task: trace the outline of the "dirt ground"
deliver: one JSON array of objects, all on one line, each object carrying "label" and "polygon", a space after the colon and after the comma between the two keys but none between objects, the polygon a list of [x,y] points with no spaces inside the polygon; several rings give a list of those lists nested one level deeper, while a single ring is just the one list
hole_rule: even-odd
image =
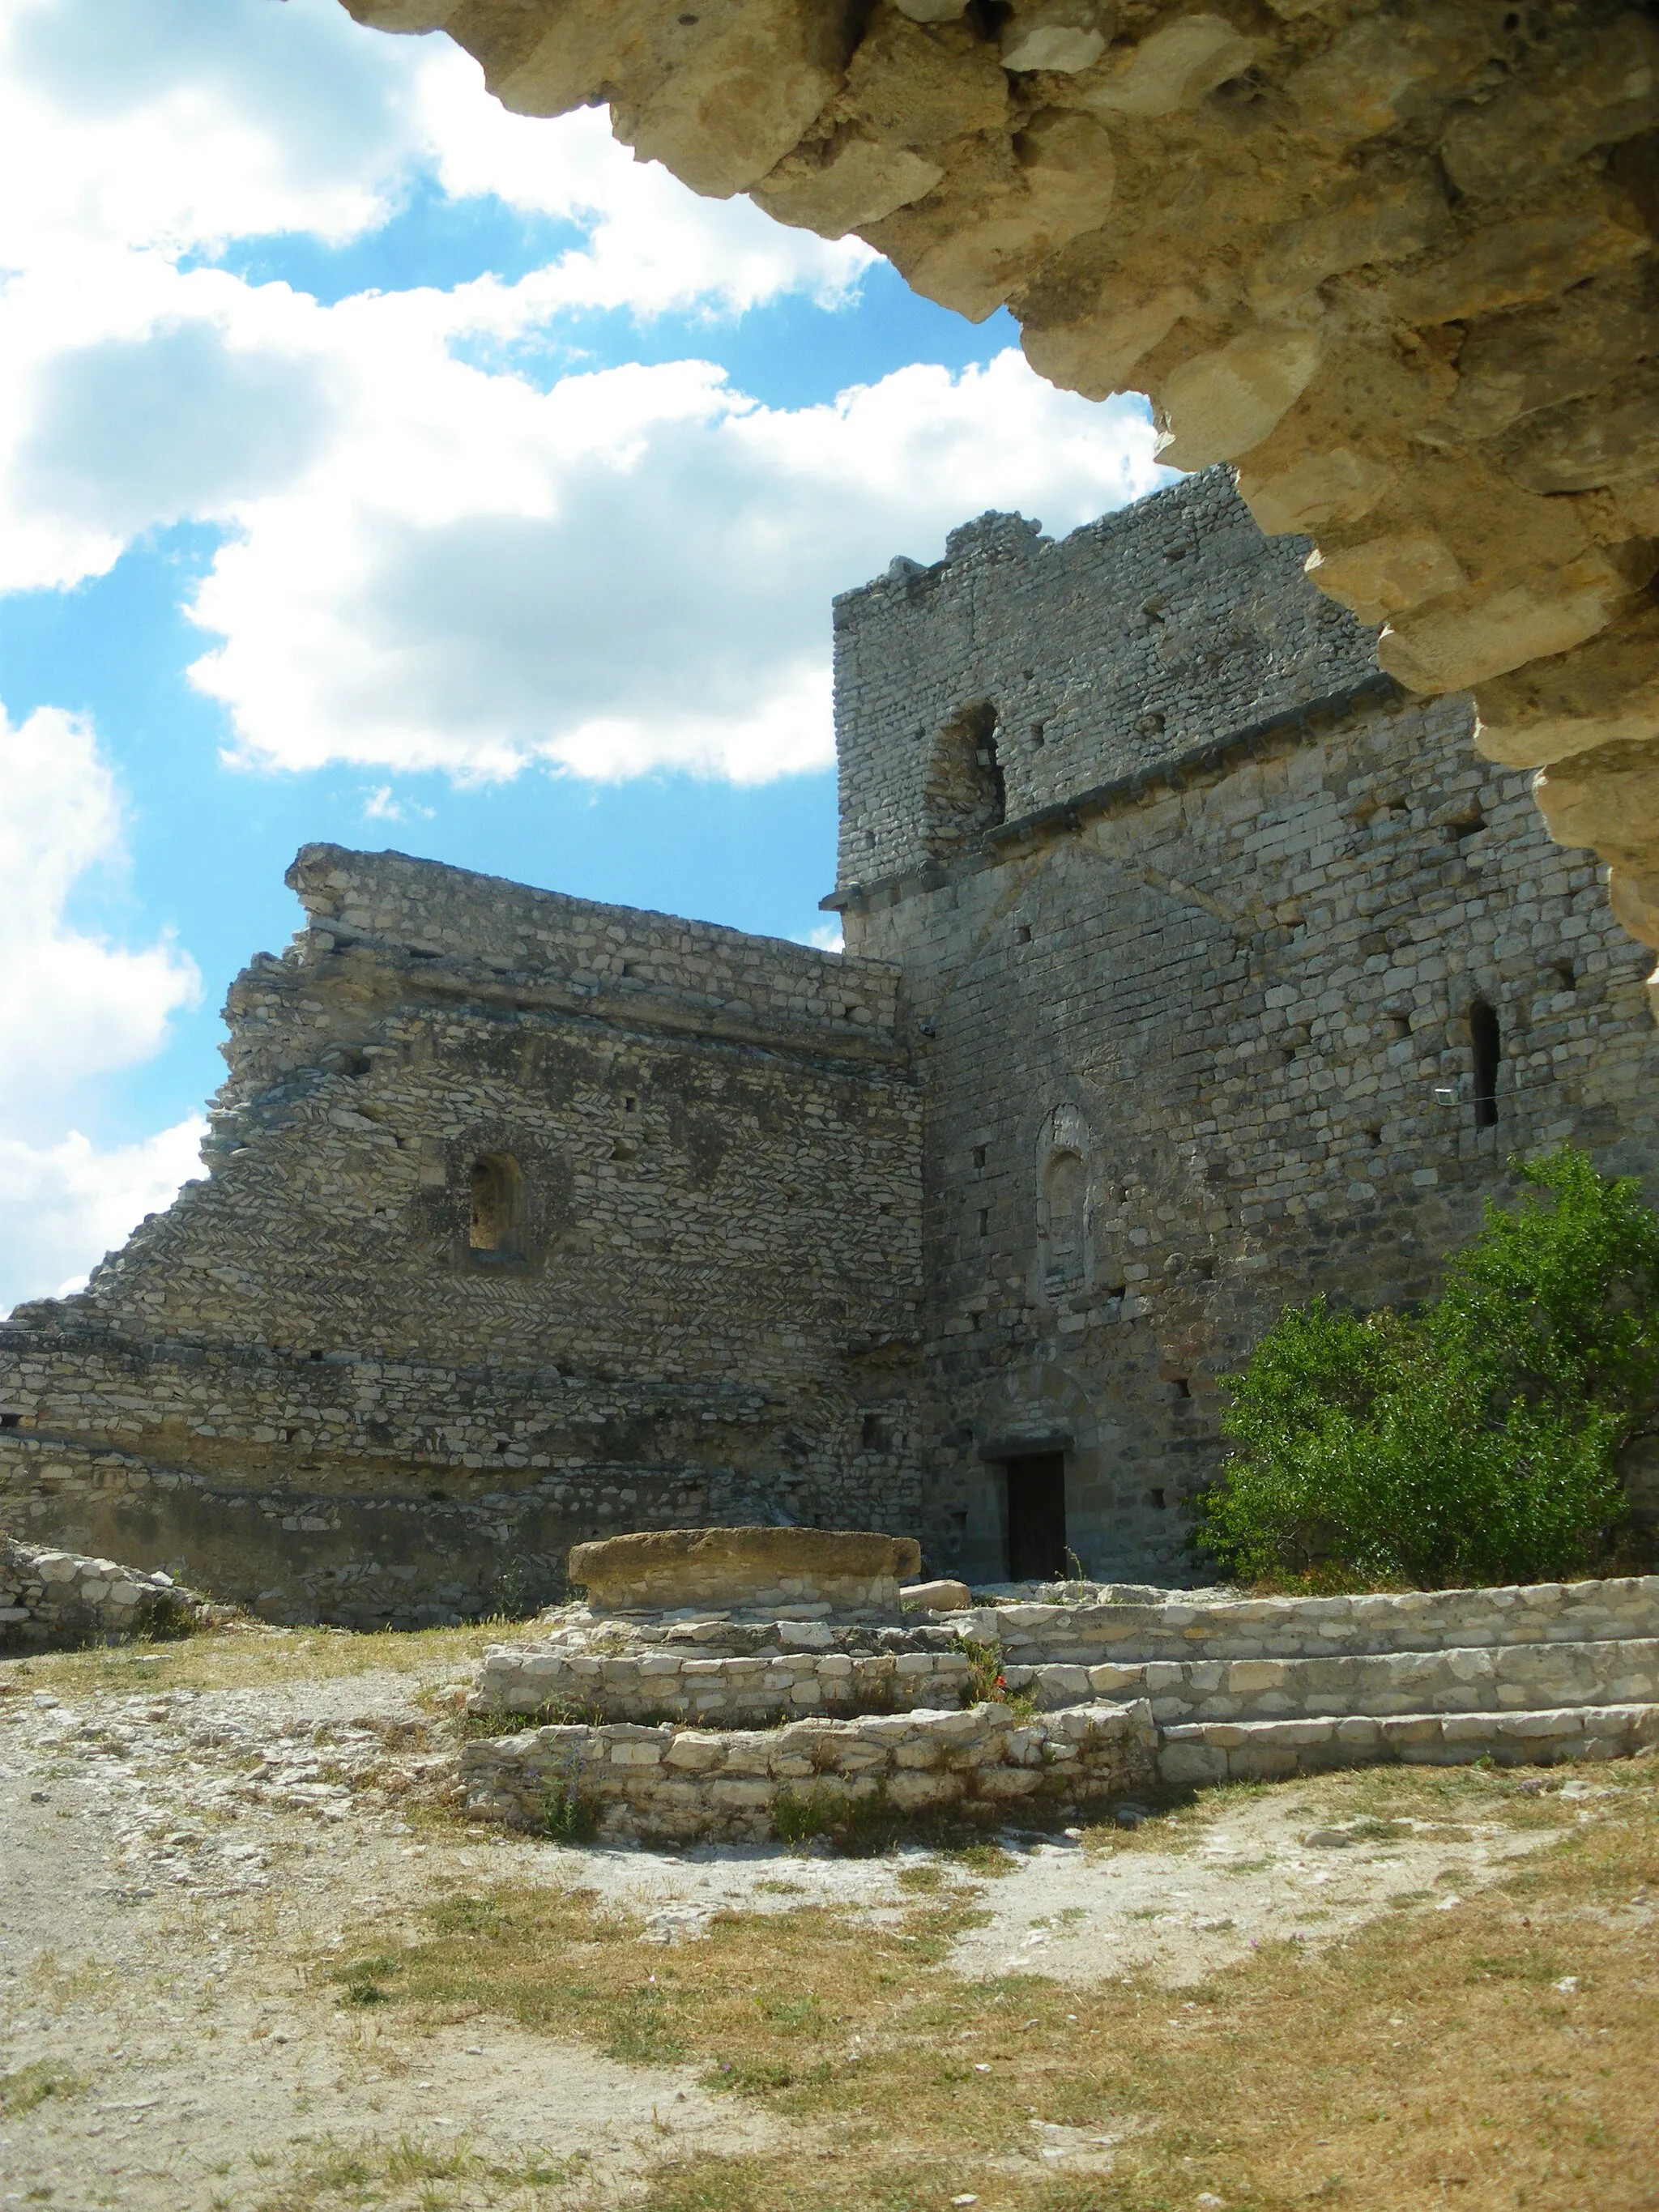
[{"label": "dirt ground", "polygon": [[[696,1943],[719,1914],[754,1916],[816,1907],[897,1929],[939,1855],[915,1847],[864,1860],[760,1847],[666,1852],[563,1846],[465,1824],[448,1792],[456,1725],[445,1688],[465,1679],[477,1636],[409,1638],[393,1665],[370,1663],[392,1641],[286,1635],[0,1662],[0,2204],[240,2212],[325,2203],[597,2205],[630,2197],[663,2160],[765,2151],[783,2124],[774,2112],[700,2087],[697,2067],[629,2064],[488,2014],[434,2027],[345,2002],[327,1965],[371,1938],[389,1951],[413,1937],[435,1901],[507,1884],[582,1890],[640,1918],[641,1943]],[[966,1983],[1014,1973],[1080,1987],[1133,1975],[1171,1990],[1195,1984],[1270,1942],[1323,1946],[1401,1908],[1449,1915],[1561,1832],[1476,1820],[1365,1818],[1351,1794],[1333,1815],[1316,1783],[1234,1794],[1170,1826],[1153,1819],[1122,1835],[1001,1836],[1000,1851],[945,1862],[953,1894],[976,1893],[947,1963]],[[1106,2138],[1034,2118],[1049,2166],[1088,2174]],[[1607,1784],[1594,1773],[1551,1785],[1568,1821],[1591,1820]],[[444,2154],[465,2145],[471,2179],[462,2189]]]}]

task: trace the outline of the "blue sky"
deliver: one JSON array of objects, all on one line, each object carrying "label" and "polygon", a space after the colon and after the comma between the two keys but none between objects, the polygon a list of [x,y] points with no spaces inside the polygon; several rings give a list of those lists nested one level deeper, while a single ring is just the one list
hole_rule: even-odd
[{"label": "blue sky", "polygon": [[193,1170],[199,1109],[220,1078],[218,1011],[228,981],[255,950],[280,950],[299,918],[281,876],[301,842],[391,846],[564,890],[807,939],[833,873],[835,801],[828,688],[830,598],[904,554],[936,559],[949,526],[988,506],[1017,507],[1063,532],[1158,481],[1145,408],[1057,393],[1026,369],[1006,313],[975,326],[917,299],[866,248],[776,227],[744,201],[703,203],[611,142],[602,113],[534,122],[504,115],[448,41],[370,34],[324,0],[0,0],[0,1012],[11,1047],[0,1067],[0,1304],[67,1286]]}]

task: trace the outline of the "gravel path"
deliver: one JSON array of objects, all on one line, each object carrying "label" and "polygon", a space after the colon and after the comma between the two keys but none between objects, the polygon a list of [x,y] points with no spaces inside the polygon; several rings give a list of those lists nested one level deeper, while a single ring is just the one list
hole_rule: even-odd
[{"label": "gravel path", "polygon": [[[0,1857],[0,2077],[40,2069],[76,2085],[0,2118],[0,2203],[121,2207],[123,2212],[192,2212],[258,2204],[334,2143],[465,2143],[504,2173],[475,2201],[527,2205],[545,2194],[512,2172],[580,2177],[592,2201],[605,2202],[669,2142],[758,2141],[759,2124],[699,2090],[689,2073],[629,2067],[485,2019],[429,2035],[338,2008],[307,1969],[346,1929],[380,1917],[395,1942],[422,1903],[458,1883],[470,1889],[544,1865],[550,1878],[571,1878],[548,1849],[409,1826],[385,1785],[419,1787],[447,1754],[432,1747],[417,1676],[397,1674],[218,1692],[65,1698],[22,1687],[15,1666],[1,1664]],[[356,1766],[359,1788],[334,1778]]]}]

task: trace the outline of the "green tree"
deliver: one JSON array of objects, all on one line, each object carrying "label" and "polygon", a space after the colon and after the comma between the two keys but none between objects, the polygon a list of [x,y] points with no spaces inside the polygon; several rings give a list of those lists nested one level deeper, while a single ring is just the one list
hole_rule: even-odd
[{"label": "green tree", "polygon": [[1659,1213],[1644,1204],[1634,1179],[1602,1177],[1583,1152],[1565,1144],[1544,1158],[1516,1165],[1528,1188],[1512,1212],[1487,1202],[1482,1235],[1449,1262],[1442,1294],[1408,1315],[1386,1310],[1364,1316],[1330,1310],[1322,1299],[1285,1310],[1239,1375],[1224,1379],[1232,1401],[1222,1426],[1239,1448],[1200,1506],[1199,1539],[1227,1570],[1248,1580],[1285,1576],[1434,1585],[1544,1579],[1583,1571],[1601,1557],[1630,1508],[1618,1475],[1619,1453],[1652,1421],[1659,1384]]}]

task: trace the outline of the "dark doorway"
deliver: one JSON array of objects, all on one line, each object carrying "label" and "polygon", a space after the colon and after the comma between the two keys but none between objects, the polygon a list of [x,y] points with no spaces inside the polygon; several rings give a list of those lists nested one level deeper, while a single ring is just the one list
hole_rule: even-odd
[{"label": "dark doorway", "polygon": [[1066,1575],[1065,1455],[1056,1451],[1012,1458],[1005,1462],[1008,1499],[1008,1572],[1011,1580],[1055,1580]]},{"label": "dark doorway", "polygon": [[1468,1018],[1473,1052],[1474,1121],[1477,1130],[1496,1127],[1498,1118],[1497,1087],[1501,1054],[1501,1036],[1498,1018],[1490,1004],[1478,999],[1470,1006]]}]

